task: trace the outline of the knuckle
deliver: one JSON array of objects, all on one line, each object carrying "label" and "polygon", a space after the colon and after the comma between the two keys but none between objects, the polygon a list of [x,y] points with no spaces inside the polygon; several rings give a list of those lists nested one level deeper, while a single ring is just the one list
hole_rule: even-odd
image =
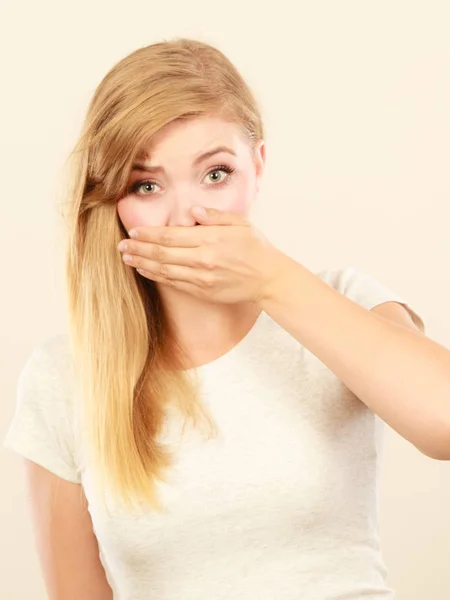
[{"label": "knuckle", "polygon": [[162,247],[158,245],[156,245],[154,249],[154,256],[155,260],[159,262],[163,261],[164,257],[164,251]]},{"label": "knuckle", "polygon": [[167,278],[168,273],[167,266],[166,264],[162,263],[159,266],[159,275],[164,278]]},{"label": "knuckle", "polygon": [[172,235],[168,232],[162,232],[160,236],[160,242],[162,245],[169,246],[172,244]]},{"label": "knuckle", "polygon": [[212,273],[209,272],[201,275],[201,283],[203,287],[210,289],[214,286],[215,280],[214,275],[213,277]]},{"label": "knuckle", "polygon": [[200,266],[205,269],[209,271],[214,270],[215,266],[216,266],[214,258],[211,254],[207,254],[202,257],[200,261]]}]

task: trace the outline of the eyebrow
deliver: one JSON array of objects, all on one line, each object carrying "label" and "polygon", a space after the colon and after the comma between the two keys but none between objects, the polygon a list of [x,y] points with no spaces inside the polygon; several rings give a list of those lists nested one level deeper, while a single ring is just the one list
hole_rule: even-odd
[{"label": "eyebrow", "polygon": [[[193,164],[196,166],[215,155],[221,153],[227,153],[236,157],[236,153],[231,149],[225,146],[219,146],[196,157]],[[142,163],[135,163],[132,167],[132,171],[142,171],[152,173],[159,172],[163,172],[164,168],[160,166],[154,166],[146,165]]]}]

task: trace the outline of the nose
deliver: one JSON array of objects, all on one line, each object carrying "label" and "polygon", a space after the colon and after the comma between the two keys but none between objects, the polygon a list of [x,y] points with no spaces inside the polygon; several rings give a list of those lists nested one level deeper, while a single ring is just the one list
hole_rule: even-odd
[{"label": "nose", "polygon": [[196,221],[191,212],[192,207],[196,205],[194,199],[185,195],[182,197],[177,195],[172,201],[168,221],[168,226],[192,226],[196,225]]}]

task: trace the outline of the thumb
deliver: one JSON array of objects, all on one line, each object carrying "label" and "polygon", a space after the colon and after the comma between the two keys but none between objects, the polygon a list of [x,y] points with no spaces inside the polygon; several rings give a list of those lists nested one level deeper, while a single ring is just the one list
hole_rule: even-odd
[{"label": "thumb", "polygon": [[241,216],[235,213],[221,211],[216,209],[198,206],[192,208],[192,214],[201,225],[245,225],[248,223]]}]

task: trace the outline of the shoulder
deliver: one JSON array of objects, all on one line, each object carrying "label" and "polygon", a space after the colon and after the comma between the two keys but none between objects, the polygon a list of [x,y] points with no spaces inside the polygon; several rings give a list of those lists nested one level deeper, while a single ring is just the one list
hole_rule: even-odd
[{"label": "shoulder", "polygon": [[338,267],[334,266],[335,267],[328,267],[317,272],[316,271],[316,276],[340,292],[345,292],[348,288],[351,285],[362,278],[366,278],[370,276],[360,269],[353,266]]},{"label": "shoulder", "polygon": [[48,338],[35,346],[30,356],[36,360],[43,359],[52,362],[57,363],[61,366],[67,366],[71,361],[71,353],[69,337],[67,334],[60,334]]},{"label": "shoulder", "polygon": [[425,329],[424,321],[419,314],[404,297],[400,295],[384,282],[377,278],[358,268],[352,266],[348,266],[344,268],[328,268],[316,273],[316,276],[342,294],[363,307],[369,310],[373,310],[374,308],[386,303],[397,303],[403,306],[410,316],[416,328],[424,333]]},{"label": "shoulder", "polygon": [[76,423],[75,402],[75,381],[69,340],[68,336],[60,335],[48,339],[34,348],[22,368],[18,381],[16,410],[4,444],[8,448],[39,464],[58,476],[73,482],[80,482],[75,445],[75,427]]},{"label": "shoulder", "polygon": [[25,362],[20,374],[18,384],[20,389],[24,390],[30,387],[36,391],[40,389],[44,391],[56,391],[62,387],[70,387],[70,383],[73,377],[73,365],[71,354],[69,339],[68,335],[60,334],[60,335],[49,338],[34,347]]},{"label": "shoulder", "polygon": [[317,272],[316,276],[340,293],[366,308],[370,310],[379,304],[386,302],[398,302],[402,304],[406,304],[405,299],[389,287],[384,282],[361,269],[350,265],[345,267],[330,267]]}]

